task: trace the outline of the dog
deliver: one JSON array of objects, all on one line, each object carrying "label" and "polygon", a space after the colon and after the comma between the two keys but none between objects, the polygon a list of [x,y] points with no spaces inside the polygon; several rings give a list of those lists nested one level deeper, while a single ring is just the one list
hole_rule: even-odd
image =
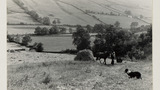
[{"label": "dog", "polygon": [[131,78],[135,78],[136,77],[138,79],[142,79],[141,74],[141,73],[137,71],[133,72],[128,69],[125,69],[125,74],[126,72],[130,79]]}]

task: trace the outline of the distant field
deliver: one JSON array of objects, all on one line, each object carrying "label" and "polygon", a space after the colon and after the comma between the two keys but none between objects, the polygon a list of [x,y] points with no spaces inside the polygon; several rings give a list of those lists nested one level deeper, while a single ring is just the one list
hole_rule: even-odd
[{"label": "distant field", "polygon": [[38,42],[37,43],[39,42],[43,43],[44,47],[44,51],[59,51],[67,49],[74,49],[75,48],[73,44],[72,46],[72,38],[70,37],[57,37],[43,36],[45,37],[41,36],[39,37],[31,37],[32,39],[32,45],[34,42]]},{"label": "distant field", "polygon": [[[44,51],[59,51],[67,49],[73,49],[77,48],[72,44],[73,38],[72,40],[71,34],[63,34],[59,35],[45,36],[32,36],[31,39],[32,37],[32,42],[29,44],[34,44],[36,42],[38,43],[39,42],[43,43],[44,47]],[[33,34],[35,29],[38,25],[8,25],[7,30],[9,35],[10,34]],[[52,26],[46,26],[43,25],[39,27],[45,27],[49,28]],[[94,39],[93,36],[91,39],[91,40],[93,44]]]},{"label": "distant field", "polygon": [[35,28],[38,26],[32,26],[34,25],[30,26],[32,25],[9,25],[8,24],[7,29],[8,34],[31,34],[32,33],[33,35]]},{"label": "distant field", "polygon": [[[44,47],[44,51],[59,51],[69,49],[75,49],[76,48],[72,43],[73,40],[71,36],[61,37],[63,36],[54,36],[56,37],[52,36],[54,37],[50,36],[37,36],[35,37],[31,37],[32,39],[32,43],[31,44],[35,43],[33,42],[38,42],[36,43],[40,42],[43,43]],[[91,39],[92,43],[93,43],[94,40],[93,36]]]},{"label": "distant field", "polygon": [[[118,21],[120,22],[120,26],[124,28],[130,28],[131,23],[134,22],[138,22],[139,26],[144,25],[148,25],[142,21],[135,19],[122,16],[117,16],[119,17],[115,16],[111,16],[101,15],[97,15],[97,17],[101,19],[105,22],[107,23],[105,24],[110,24],[114,25],[115,22]],[[105,18],[105,19],[104,20],[104,18]]]},{"label": "distant field", "polygon": [[[139,20],[133,19],[134,18],[130,19],[129,17],[122,18],[121,16],[117,16],[111,17],[108,15],[104,15],[94,14],[95,17],[100,19],[98,20],[94,18],[93,18],[92,14],[88,15],[89,14],[83,13],[87,10],[88,10],[96,12],[111,13],[109,12],[120,13],[123,17],[125,9],[126,10],[130,10],[132,12],[133,16],[137,16],[138,18],[141,14],[142,15],[145,17],[142,19],[150,23],[152,22],[151,17],[152,19],[152,0],[136,0],[138,1],[132,0],[97,0],[99,1],[93,0],[44,0],[21,0],[21,2],[23,2],[25,7],[26,7],[30,10],[36,11],[40,17],[49,17],[51,22],[56,19],[60,19],[61,23],[60,22],[61,25],[66,24],[75,25],[79,24],[81,25],[85,25],[89,24],[90,25],[94,25],[98,23],[102,23],[100,21],[104,22],[105,23],[112,24],[116,22],[117,21],[121,22],[121,26],[125,27],[126,28],[130,27],[130,23],[134,21],[136,21],[140,23],[140,25],[146,23]],[[7,0],[7,22],[12,23],[19,23],[21,22],[29,24],[36,24],[39,23],[35,21],[35,20],[16,4],[12,1],[14,0]]]},{"label": "distant field", "polygon": [[[33,34],[35,30],[35,28],[39,26],[39,27],[43,28],[44,27],[48,28],[48,29],[52,27],[53,26],[41,25],[7,25],[7,28],[8,34]],[[70,27],[66,27],[67,29]],[[63,27],[65,27],[64,25]]]}]

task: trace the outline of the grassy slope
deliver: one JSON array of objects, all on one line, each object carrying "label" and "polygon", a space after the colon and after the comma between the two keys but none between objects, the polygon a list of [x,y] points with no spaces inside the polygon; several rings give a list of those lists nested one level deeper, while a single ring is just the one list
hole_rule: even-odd
[{"label": "grassy slope", "polygon": [[7,0],[7,15],[8,13],[7,18],[7,22],[12,23],[18,23],[22,22],[30,24],[36,24],[38,23],[33,20],[32,19],[29,15],[24,12],[24,10],[23,10],[16,4],[11,0]]},{"label": "grassy slope", "polygon": [[[151,90],[152,88],[152,65],[151,61],[146,61],[134,62],[124,61],[127,63],[117,64],[117,63],[113,66],[109,65],[110,61],[111,60],[107,60],[108,65],[104,65],[100,64],[97,62],[87,62],[73,61],[73,58],[67,59],[65,55],[57,56],[59,57],[53,58],[56,56],[53,54],[45,54],[37,53],[31,54],[33,53],[28,53],[24,54],[25,57],[22,56],[22,52],[21,54],[17,53],[19,58],[16,57],[16,54],[9,54],[8,60],[15,61],[21,59],[24,63],[18,64],[14,63],[10,65],[8,65],[8,90],[33,90],[37,89],[44,90],[64,90],[62,89],[71,90]],[[129,79],[128,77],[124,72],[124,71],[127,67],[128,68],[132,70],[137,70],[141,72],[142,74],[142,80],[133,79]],[[29,61],[34,61],[34,64],[33,62],[27,63]],[[69,57],[73,57],[75,56],[71,56]],[[26,56],[26,61],[25,59]],[[46,83],[48,84],[43,84]]]},{"label": "grassy slope", "polygon": [[[49,16],[52,22],[55,18],[60,18],[61,20],[61,24],[79,24],[84,25],[88,24],[93,25],[96,23],[101,23],[92,17],[83,13],[81,10],[85,11],[86,10],[92,10],[98,12],[106,12],[110,13],[110,11],[113,11],[113,7],[117,12],[117,10],[123,12],[127,9],[127,10],[131,10],[134,14],[139,15],[141,14],[147,17],[151,17],[151,12],[150,8],[151,4],[145,3],[143,5],[139,5],[139,2],[138,2],[131,0],[127,1],[121,0],[116,1],[106,0],[97,0],[99,1],[91,0],[44,0],[22,0],[23,3],[24,1],[25,6],[26,6],[30,9],[28,10],[33,10],[37,12],[40,16],[44,17],[45,16]],[[128,24],[129,21],[129,25],[132,21],[136,21],[141,22],[138,20],[132,20],[129,18],[121,19],[123,20],[117,19],[121,17],[114,17],[106,16],[104,17],[103,15],[99,16],[100,15],[94,15],[100,18],[100,20],[104,21],[106,23],[111,24],[117,20],[122,23],[122,26],[129,27]],[[18,7],[13,10],[15,11],[19,11],[20,8],[13,3],[12,0],[9,0],[8,3],[8,10],[10,11],[13,9],[9,6],[11,6]],[[25,16],[22,15],[24,14],[20,14],[19,19],[15,19],[15,21],[22,20],[26,21],[25,17],[26,18],[29,18]],[[10,15],[9,13],[8,18],[9,18],[8,21],[13,21],[14,23],[14,19],[15,15]],[[111,7],[106,7],[106,5],[111,5]],[[145,2],[142,0],[140,0],[140,2]],[[109,18],[112,20],[107,20]],[[34,22],[32,21],[27,21],[30,22]],[[123,21],[127,21],[126,23]],[[150,0],[149,1],[146,2],[150,2]],[[24,19],[20,19],[23,18],[25,18]],[[27,19],[30,20],[32,19]],[[141,23],[144,24],[146,23]],[[72,6],[73,5],[75,6]]]}]

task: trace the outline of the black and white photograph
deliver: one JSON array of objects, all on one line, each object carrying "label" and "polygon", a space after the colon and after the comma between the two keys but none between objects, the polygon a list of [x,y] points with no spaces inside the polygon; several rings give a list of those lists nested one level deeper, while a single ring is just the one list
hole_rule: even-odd
[{"label": "black and white photograph", "polygon": [[152,54],[153,46],[152,40],[153,34],[152,28],[153,8],[153,0],[6,0],[6,51],[7,83],[7,90],[153,90],[153,64],[152,60],[153,58]]}]

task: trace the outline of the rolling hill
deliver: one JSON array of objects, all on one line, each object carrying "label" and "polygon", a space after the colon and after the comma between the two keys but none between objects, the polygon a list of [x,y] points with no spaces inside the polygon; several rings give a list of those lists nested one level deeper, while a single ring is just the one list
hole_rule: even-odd
[{"label": "rolling hill", "polygon": [[[95,24],[100,23],[113,24],[117,21],[121,22],[121,26],[126,28],[130,26],[131,22],[139,22],[139,25],[143,25],[150,24],[152,21],[152,0],[136,0],[138,1],[132,0],[84,0],[18,0],[24,4],[23,6],[27,8],[28,10],[32,11],[32,10],[36,12],[40,17],[49,17],[51,22],[54,20],[59,19],[62,25],[65,24],[74,25],[78,24],[82,25],[86,25],[88,24],[93,26]],[[8,0],[7,3],[7,22],[10,23],[19,23],[21,22],[29,24],[39,24],[39,22],[38,22],[31,17],[28,13],[16,3],[15,4],[15,0]],[[127,10],[131,11],[132,15],[126,15],[126,13],[123,13]],[[144,17],[139,18],[141,14]]]}]

